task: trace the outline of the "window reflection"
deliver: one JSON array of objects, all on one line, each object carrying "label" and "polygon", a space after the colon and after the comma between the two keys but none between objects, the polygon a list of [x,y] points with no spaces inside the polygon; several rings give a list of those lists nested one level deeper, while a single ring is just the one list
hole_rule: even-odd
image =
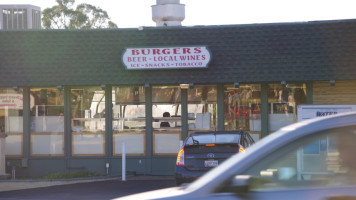
[{"label": "window reflection", "polygon": [[113,128],[113,137],[114,155],[120,155],[122,150],[122,143],[125,142],[126,149],[126,153],[130,155],[145,155],[145,125],[146,121],[145,100],[145,90],[143,86],[120,86],[118,87],[113,87],[113,93],[112,97],[113,105],[113,120],[112,124]]},{"label": "window reflection", "polygon": [[23,153],[22,147],[23,135],[23,91],[21,87],[17,92],[11,88],[0,88],[0,132],[7,134],[8,136],[5,141],[5,156],[21,156]]},{"label": "window reflection", "polygon": [[152,107],[153,123],[152,125],[154,130],[153,134],[154,154],[165,155],[174,155],[178,152],[179,148],[179,142],[181,138],[181,89],[177,86],[154,86],[152,89]]},{"label": "window reflection", "polygon": [[254,140],[258,141],[260,137],[261,127],[261,89],[260,85],[256,84],[241,84],[238,89],[232,85],[226,85],[224,89],[225,97],[224,101],[225,105],[225,130],[244,130],[249,131]]},{"label": "window reflection", "polygon": [[193,88],[188,90],[188,126],[189,130],[215,130],[217,125],[217,90],[216,86],[208,85],[197,85]]},{"label": "window reflection", "polygon": [[31,119],[31,155],[45,156],[64,155],[64,96],[61,91],[57,90],[57,88],[30,88],[31,103],[30,109]]},{"label": "window reflection", "polygon": [[[155,119],[153,123],[153,128],[158,129],[163,129],[172,128],[181,129],[181,89],[177,86],[156,86],[152,88],[152,102],[153,106],[152,110],[152,114]],[[161,127],[161,124],[166,124],[166,125]]]},{"label": "window reflection", "polygon": [[71,89],[71,99],[72,121],[72,154],[75,155],[87,156],[96,155],[105,155],[105,138],[104,140],[105,132],[105,92],[99,87],[83,87],[81,88],[75,88]]},{"label": "window reflection", "polygon": [[269,112],[269,131],[275,131],[282,127],[297,122],[297,106],[306,103],[306,85],[301,83],[299,84],[287,84],[285,87],[280,84],[269,84],[268,92]]}]

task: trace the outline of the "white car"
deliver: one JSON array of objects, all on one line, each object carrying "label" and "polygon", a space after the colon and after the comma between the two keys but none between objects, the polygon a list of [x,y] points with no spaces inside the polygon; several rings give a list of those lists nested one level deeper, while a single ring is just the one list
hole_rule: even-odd
[{"label": "white car", "polygon": [[305,199],[320,200],[333,199],[356,199],[356,113],[352,112],[343,114],[306,120],[283,128],[261,140],[247,149],[244,154],[238,153],[194,182],[186,186],[163,189],[119,198],[123,200],[142,200],[146,199],[183,200],[194,199],[207,200],[211,199],[222,200],[253,199],[275,200],[280,199],[296,200]]}]

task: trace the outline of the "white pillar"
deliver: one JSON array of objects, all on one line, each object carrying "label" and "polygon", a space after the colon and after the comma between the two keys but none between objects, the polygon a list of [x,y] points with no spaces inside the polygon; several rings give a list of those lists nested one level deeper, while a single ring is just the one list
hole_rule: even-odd
[{"label": "white pillar", "polygon": [[122,142],[122,181],[126,181],[126,147],[125,142]]}]

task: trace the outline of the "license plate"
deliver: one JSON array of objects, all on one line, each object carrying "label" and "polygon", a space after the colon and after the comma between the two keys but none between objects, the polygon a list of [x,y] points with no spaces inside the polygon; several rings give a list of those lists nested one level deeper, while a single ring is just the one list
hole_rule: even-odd
[{"label": "license plate", "polygon": [[205,164],[204,162],[205,167],[214,167],[218,166],[218,160],[205,160]]}]

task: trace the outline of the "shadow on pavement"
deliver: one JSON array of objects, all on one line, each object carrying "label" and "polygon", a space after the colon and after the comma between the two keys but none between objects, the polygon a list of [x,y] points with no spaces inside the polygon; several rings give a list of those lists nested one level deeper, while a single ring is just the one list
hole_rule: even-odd
[{"label": "shadow on pavement", "polygon": [[39,199],[37,200],[52,199],[56,200],[63,199],[67,200],[82,199],[100,199],[107,200],[124,196],[137,193],[176,186],[173,177],[161,176],[136,176],[127,178],[127,181],[120,181],[122,179],[91,182],[81,183],[77,183],[62,185],[20,190],[12,191],[0,192],[0,199]]}]

